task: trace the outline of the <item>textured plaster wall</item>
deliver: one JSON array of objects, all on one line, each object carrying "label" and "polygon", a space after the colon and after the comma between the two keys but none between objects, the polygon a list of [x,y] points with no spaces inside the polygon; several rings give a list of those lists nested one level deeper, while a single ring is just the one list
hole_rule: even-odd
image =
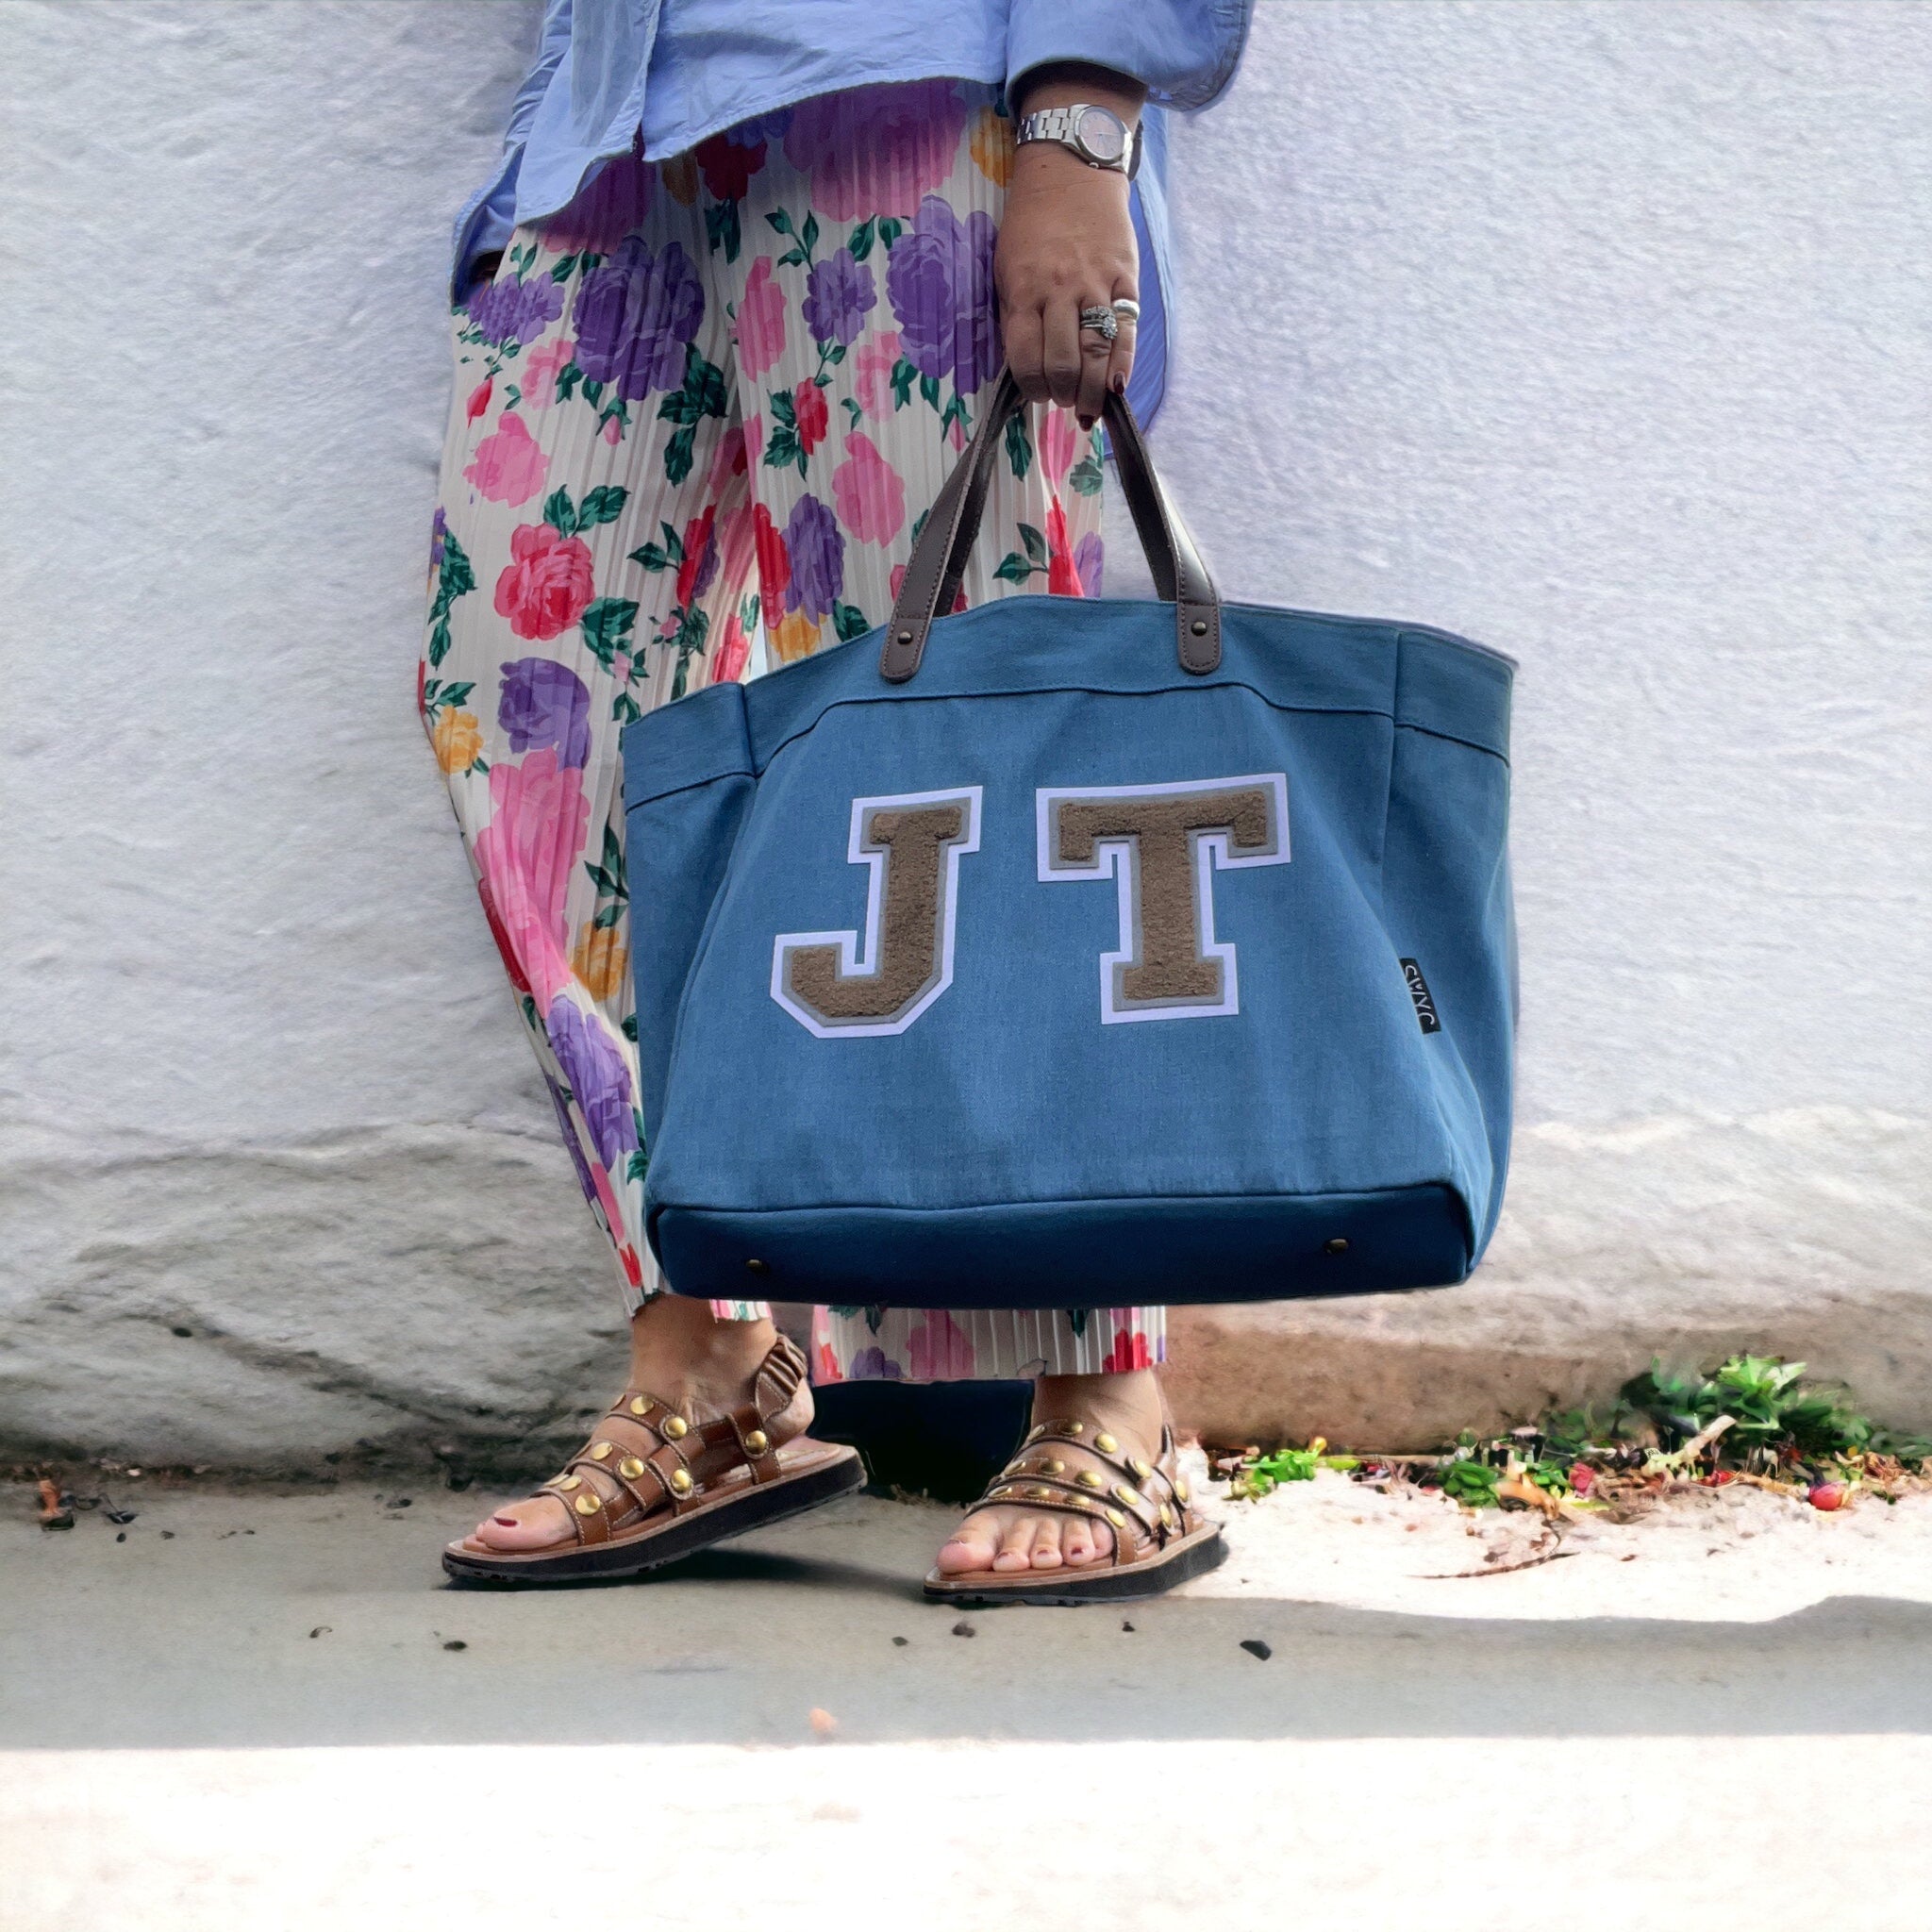
[{"label": "textured plaster wall", "polygon": [[[1444,624],[1520,656],[1516,841],[1524,961],[1522,1122],[1505,1228],[1475,1281],[1440,1295],[1184,1318],[1175,1379],[1183,1413],[1224,1428],[1406,1437],[1610,1386],[1651,1353],[1758,1341],[1808,1356],[1901,1419],[1932,1424],[1932,986],[1927,613],[1932,13],[1912,4],[1260,2],[1250,57],[1227,104],[1175,135],[1184,339],[1159,454],[1233,594]],[[409,701],[445,378],[440,293],[446,216],[487,165],[535,23],[527,6],[414,0],[160,4],[0,6],[6,45],[5,676],[0,709],[0,1441],[215,1462],[559,1430],[608,1383],[615,1303],[508,1002]]]}]

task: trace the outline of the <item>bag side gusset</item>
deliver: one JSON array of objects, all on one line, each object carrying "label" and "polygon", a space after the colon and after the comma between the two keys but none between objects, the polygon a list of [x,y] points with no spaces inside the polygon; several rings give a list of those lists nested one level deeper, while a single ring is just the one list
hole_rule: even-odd
[{"label": "bag side gusset", "polygon": [[1507,849],[1509,664],[1505,660],[1419,633],[1404,632],[1383,873],[1385,920],[1397,958],[1415,960],[1440,1029],[1424,1041],[1451,1164],[1446,1177],[1465,1201],[1471,1220],[1472,1267],[1479,1260],[1494,1229],[1502,1202],[1511,1132],[1515,1009],[1513,910]]},{"label": "bag side gusset", "polygon": [[745,718],[743,685],[732,683],[708,688],[632,724],[623,736],[632,960],[639,1024],[640,1099],[646,1148],[655,1145],[661,1124],[677,1028],[649,1024],[647,1017],[679,1013],[757,789]]}]

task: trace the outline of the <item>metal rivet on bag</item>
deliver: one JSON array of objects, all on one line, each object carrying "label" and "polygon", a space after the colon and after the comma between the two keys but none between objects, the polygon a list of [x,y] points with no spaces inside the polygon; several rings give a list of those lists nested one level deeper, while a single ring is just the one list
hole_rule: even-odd
[{"label": "metal rivet on bag", "polygon": [[1206,636],[1208,626],[1206,621],[1197,619],[1191,625],[1191,634],[1197,637]]},{"label": "metal rivet on bag", "polygon": [[1332,1257],[1339,1257],[1348,1252],[1350,1244],[1346,1238],[1335,1237],[1325,1241],[1324,1245],[1324,1253]]},{"label": "metal rivet on bag", "polygon": [[744,1264],[747,1270],[754,1273],[762,1274],[770,1272],[769,1264],[764,1260],[757,1258],[747,1258]]},{"label": "metal rivet on bag", "polygon": [[902,644],[909,644],[913,639],[913,633],[908,630],[902,630],[897,635],[896,641]]}]

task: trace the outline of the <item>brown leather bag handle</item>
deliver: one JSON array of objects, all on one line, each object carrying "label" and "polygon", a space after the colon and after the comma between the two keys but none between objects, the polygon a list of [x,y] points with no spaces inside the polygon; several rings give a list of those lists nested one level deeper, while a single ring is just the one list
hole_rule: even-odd
[{"label": "brown leather bag handle", "polygon": [[[950,611],[981,523],[1006,424],[1024,405],[1010,369],[1003,371],[974,436],[940,491],[914,548],[888,626],[880,662],[881,675],[889,682],[905,683],[919,670],[929,628],[938,614]],[[1108,393],[1104,409],[1120,479],[1159,598],[1176,606],[1176,654],[1183,670],[1201,675],[1218,669],[1221,657],[1220,610],[1217,593],[1189,532],[1156,475],[1140,429],[1124,398]]]}]

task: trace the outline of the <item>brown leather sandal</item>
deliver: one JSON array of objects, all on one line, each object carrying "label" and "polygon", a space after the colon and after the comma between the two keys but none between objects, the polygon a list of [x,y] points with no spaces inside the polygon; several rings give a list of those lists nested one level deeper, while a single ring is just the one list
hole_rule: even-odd
[{"label": "brown leather sandal", "polygon": [[756,1527],[782,1520],[863,1487],[866,1472],[857,1450],[813,1440],[787,1417],[806,1377],[806,1357],[783,1336],[764,1357],[754,1382],[754,1399],[724,1415],[702,1421],[643,1391],[625,1391],[589,1443],[537,1492],[557,1494],[569,1509],[572,1538],[535,1551],[503,1551],[468,1537],[446,1547],[441,1562],[449,1577],[461,1584],[532,1585],[629,1576],[647,1572]]},{"label": "brown leather sandal", "polygon": [[[1065,1607],[1097,1601],[1115,1602],[1154,1595],[1218,1567],[1227,1554],[1220,1526],[1191,1508],[1190,1486],[1179,1474],[1172,1429],[1164,1426],[1157,1463],[1121,1456],[1115,1438],[1078,1420],[1038,1424],[1030,1430],[1020,1451],[973,1507],[1016,1505],[1103,1519],[1113,1531],[1112,1560],[1043,1571],[929,1573],[924,1590],[928,1602],[983,1606],[1008,1603]],[[1116,1481],[1087,1466],[1075,1472],[1053,1451],[1056,1445],[1078,1446],[1118,1473]]]}]

